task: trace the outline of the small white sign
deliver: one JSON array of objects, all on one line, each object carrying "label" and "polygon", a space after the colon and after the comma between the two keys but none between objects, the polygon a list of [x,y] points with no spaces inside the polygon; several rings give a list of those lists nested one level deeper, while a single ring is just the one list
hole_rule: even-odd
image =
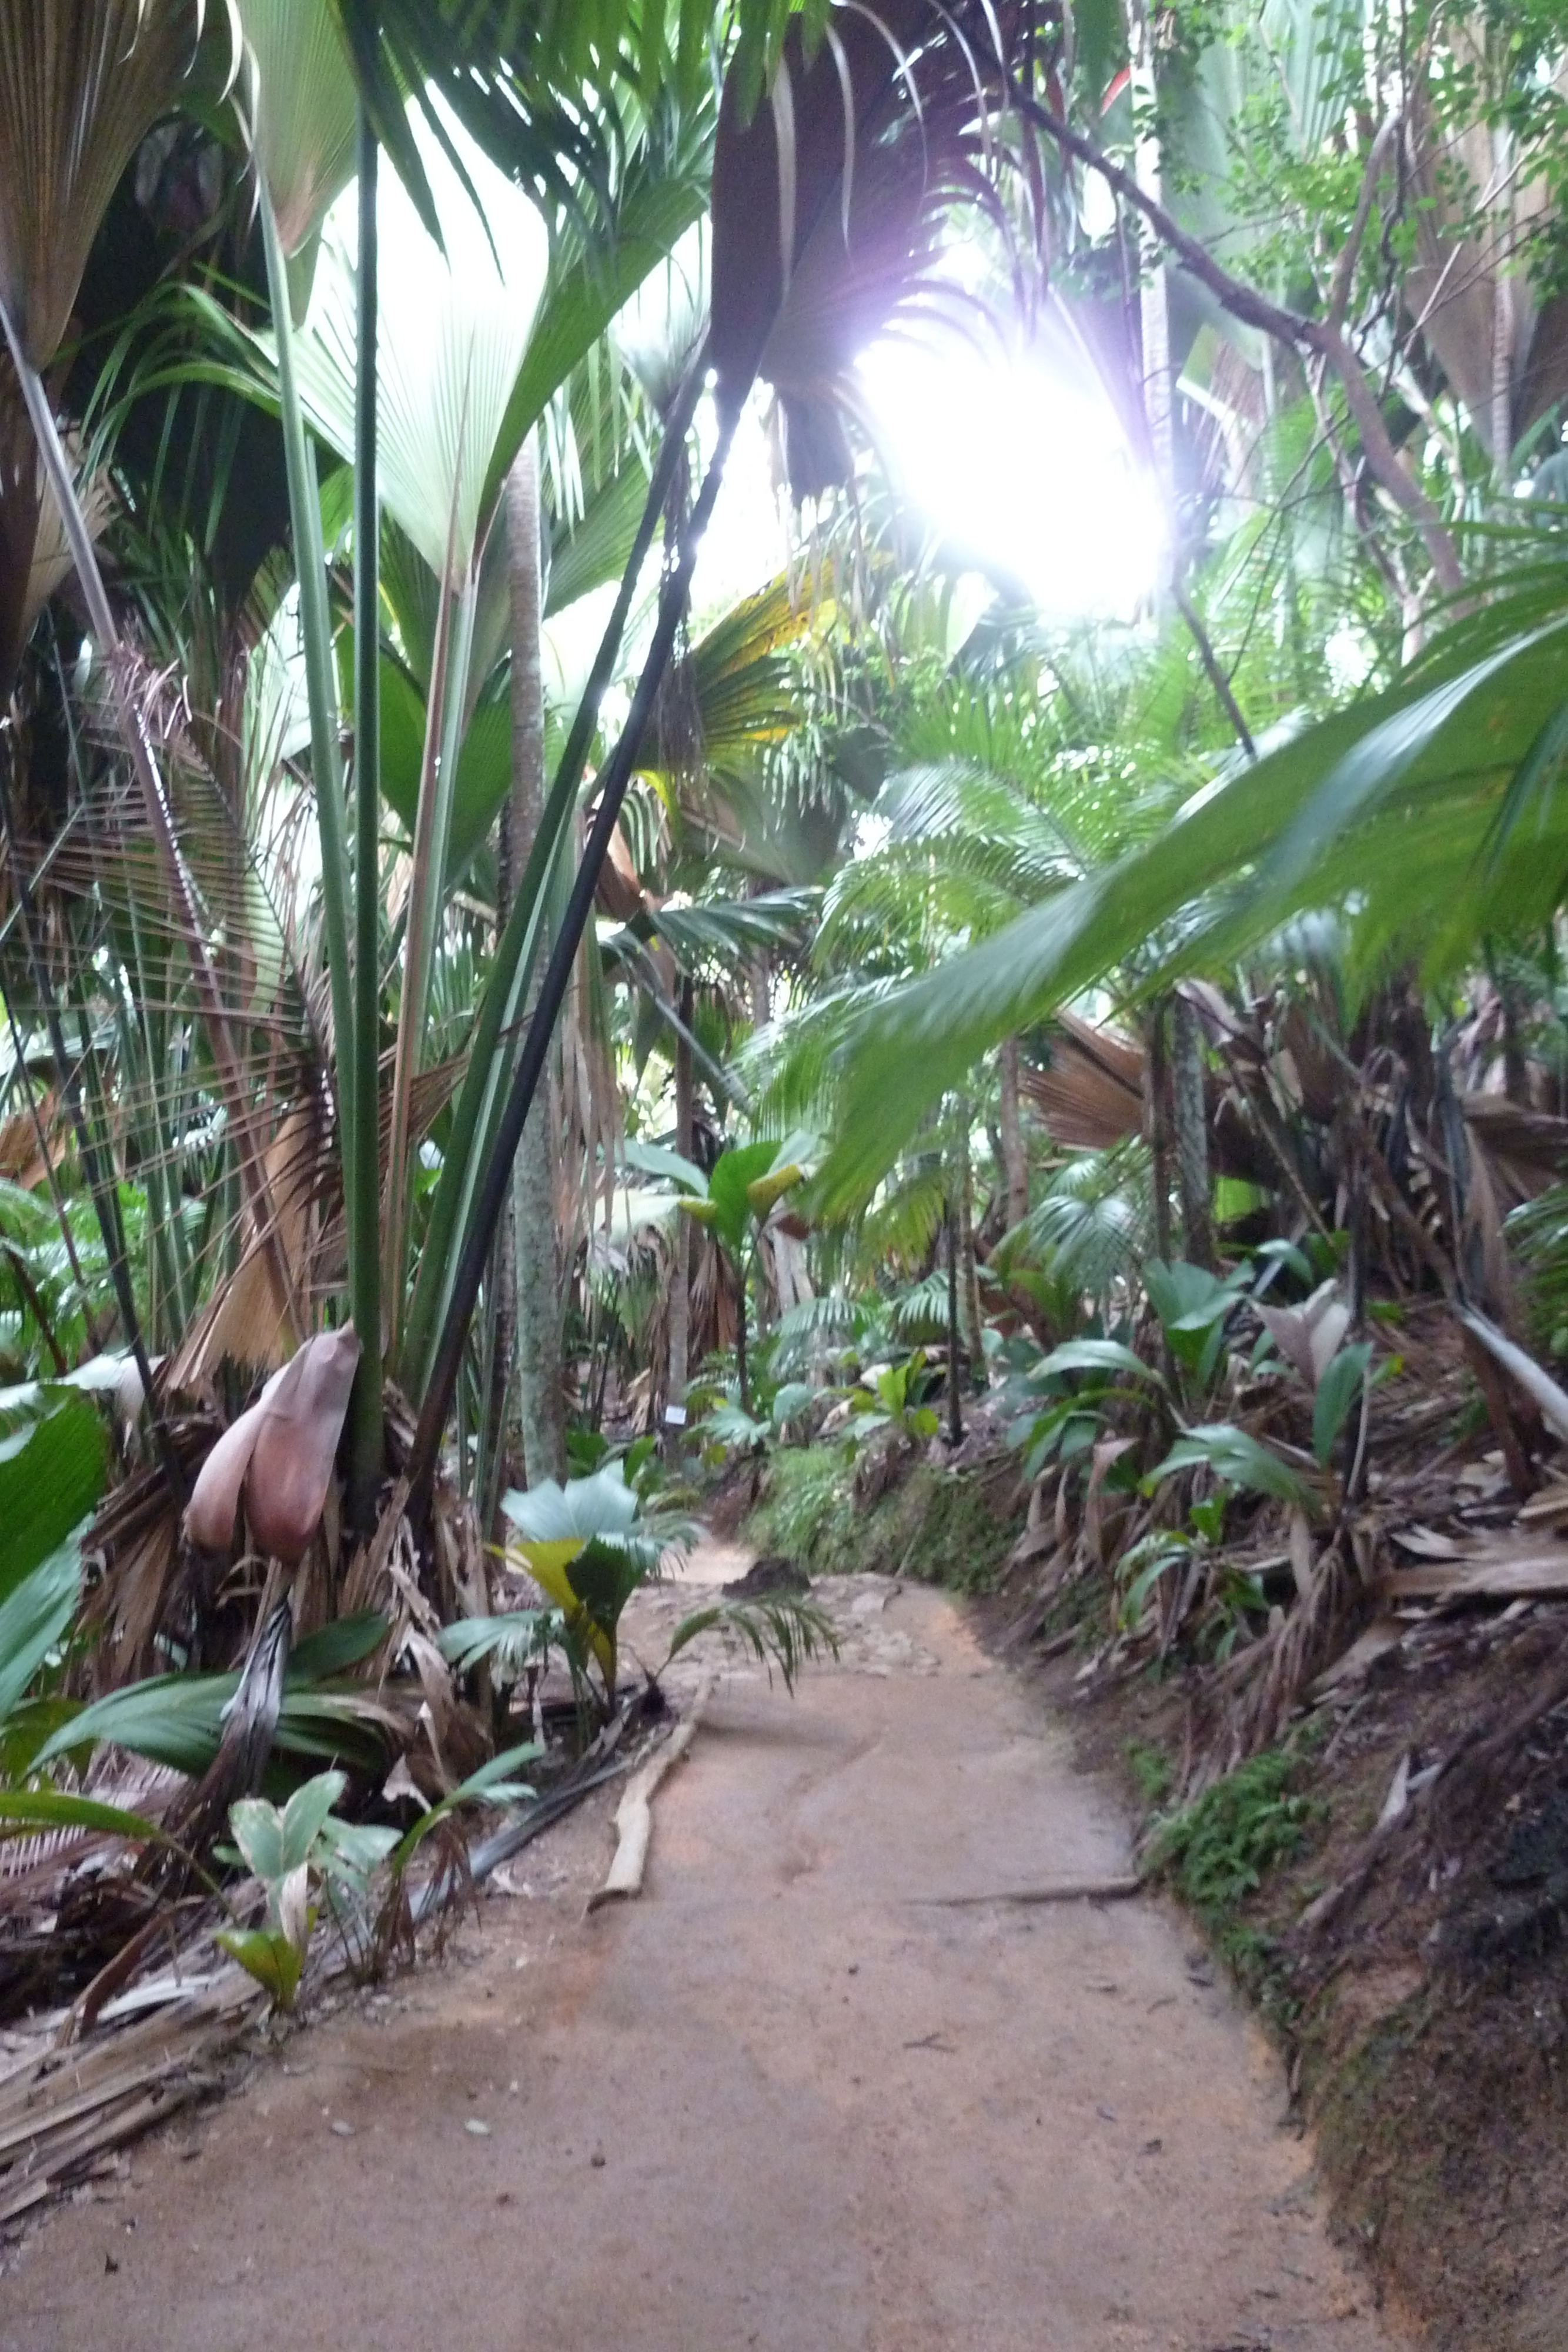
[{"label": "small white sign", "polygon": [[685,1424],[687,1418],[686,1411],[684,1405],[667,1404],[664,1410],[664,1419],[667,1425],[681,1427]]}]

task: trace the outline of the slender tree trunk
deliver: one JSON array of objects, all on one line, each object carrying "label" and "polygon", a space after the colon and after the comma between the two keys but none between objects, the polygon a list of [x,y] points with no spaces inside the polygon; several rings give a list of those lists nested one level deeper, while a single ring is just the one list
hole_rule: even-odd
[{"label": "slender tree trunk", "polygon": [[[1156,1025],[1162,1046],[1169,1045],[1164,1074],[1169,1084],[1170,1123],[1186,1256],[1196,1265],[1210,1265],[1213,1256],[1200,1035],[1192,1008],[1176,995]],[[1161,598],[1167,604],[1181,575],[1174,439],[1174,394],[1169,315],[1168,266],[1164,247],[1146,219],[1140,220],[1140,317],[1143,350],[1143,388],[1152,463],[1168,536]],[[1135,123],[1134,175],[1138,189],[1157,204],[1163,199],[1163,162],[1155,111],[1157,104],[1154,24],[1148,0],[1126,0],[1131,84]],[[1155,1106],[1156,1240],[1162,1217],[1168,1234],[1169,1156],[1163,1129],[1164,1089],[1156,1087]]]},{"label": "slender tree trunk", "polygon": [[747,1279],[745,1261],[743,1254],[736,1262],[737,1353],[738,1392],[741,1410],[747,1412],[750,1411],[747,1356]]},{"label": "slender tree trunk", "polygon": [[1167,1032],[1169,1014],[1168,999],[1155,1002],[1149,1014],[1146,1032],[1145,1087],[1145,1124],[1151,1156],[1151,1181],[1154,1255],[1168,1263],[1172,1254],[1172,1230],[1170,1214],[1171,1167]]},{"label": "slender tree trunk", "polygon": [[987,1376],[976,1259],[973,1204],[973,1179],[969,1143],[969,1104],[961,1097],[959,1107],[957,1209],[958,1225],[960,1298],[966,1349],[968,1353],[971,1382],[977,1387],[986,1386]]},{"label": "slender tree trunk", "polygon": [[[666,1384],[667,1449],[673,1455],[680,1451],[689,1367],[691,1249],[692,1236],[690,1219],[677,1215],[674,1234],[668,1320],[668,1364]],[[677,1003],[682,1027],[675,1039],[674,1071],[675,1115],[674,1150],[689,1161],[694,1147],[693,1066],[689,1034],[694,1014],[694,991],[690,977],[683,977]],[[673,1412],[682,1416],[677,1422],[669,1418]]]},{"label": "slender tree trunk", "polygon": [[1485,966],[1498,997],[1500,1018],[1505,1097],[1512,1104],[1528,1107],[1530,1100],[1528,1067],[1521,1019],[1529,1010],[1516,979],[1498,959],[1491,941],[1484,942]]},{"label": "slender tree trunk", "polygon": [[[537,1096],[523,1129],[515,1164],[510,1209],[514,1233],[515,1318],[518,1402],[525,1470],[529,1485],[566,1475],[562,1313],[554,1192],[549,1088]],[[505,851],[514,888],[538,829],[544,801],[544,708],[540,656],[541,591],[537,440],[529,435],[508,478],[507,513],[512,644],[512,789],[504,821]]]},{"label": "slender tree trunk", "polygon": [[1171,1003],[1171,1086],[1177,1190],[1181,1211],[1184,1253],[1189,1263],[1212,1268],[1214,1255],[1201,1029],[1192,1004],[1177,992]]},{"label": "slender tree trunk", "polygon": [[959,1375],[958,1251],[954,1201],[949,1197],[944,1220],[947,1279],[947,1399],[948,1441],[955,1449],[963,1440]]},{"label": "slender tree trunk", "polygon": [[1008,1038],[1001,1046],[999,1057],[999,1133],[1008,1194],[1008,1228],[1017,1227],[1027,1216],[1030,1209],[1028,1158],[1023,1138],[1019,1089],[1019,1053],[1017,1038]]},{"label": "slender tree trunk", "polygon": [[1512,485],[1512,386],[1516,321],[1516,278],[1507,265],[1514,210],[1511,188],[1511,137],[1505,125],[1497,125],[1492,129],[1493,183],[1500,194],[1488,236],[1493,277],[1490,427],[1495,485],[1500,497],[1509,498]]}]

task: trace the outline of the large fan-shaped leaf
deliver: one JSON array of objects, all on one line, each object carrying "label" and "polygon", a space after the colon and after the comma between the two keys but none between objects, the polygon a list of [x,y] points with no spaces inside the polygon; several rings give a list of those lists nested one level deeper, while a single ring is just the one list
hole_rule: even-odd
[{"label": "large fan-shaped leaf", "polygon": [[358,119],[357,93],[350,64],[329,0],[236,0],[246,41],[253,152],[274,211],[284,254],[291,257],[307,242],[354,172]]},{"label": "large fan-shaped leaf", "polygon": [[575,1541],[580,1546],[594,1536],[620,1537],[630,1529],[638,1513],[638,1496],[625,1483],[622,1466],[616,1461],[587,1477],[560,1484],[544,1479],[525,1491],[509,1489],[502,1497],[501,1509],[521,1536],[534,1544]]},{"label": "large fan-shaped leaf", "polygon": [[[378,482],[382,499],[434,572],[459,584],[467,578],[494,505],[491,463],[532,332],[545,281],[548,247],[544,225],[529,200],[476,153],[465,157],[485,205],[482,218],[432,142],[425,160],[440,208],[445,253],[427,235],[399,178],[388,173],[378,183],[378,229],[382,257],[378,352]],[[356,367],[355,202],[343,197],[328,216],[311,301],[294,351],[303,400],[316,428],[346,459],[353,459]]]},{"label": "large fan-shaped leaf", "polygon": [[199,0],[11,0],[0,15],[0,298],[30,363],[41,369],[53,359],[65,335],[91,247],[116,187],[146,132],[174,102],[193,60],[203,13]]}]

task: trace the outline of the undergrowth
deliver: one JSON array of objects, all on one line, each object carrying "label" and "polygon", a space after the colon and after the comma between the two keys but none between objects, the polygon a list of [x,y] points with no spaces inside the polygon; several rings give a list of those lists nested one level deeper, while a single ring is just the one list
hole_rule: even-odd
[{"label": "undergrowth", "polygon": [[1290,1748],[1277,1748],[1252,1758],[1155,1826],[1146,1852],[1149,1870],[1166,1876],[1237,1977],[1267,2011],[1279,2011],[1283,1991],[1274,1964],[1272,1941],[1247,1915],[1249,1904],[1273,1874],[1301,1853],[1319,1811],[1314,1801],[1291,1788],[1299,1759]]},{"label": "undergrowth", "polygon": [[1171,1759],[1163,1748],[1145,1740],[1131,1738],[1124,1745],[1124,1753],[1126,1764],[1144,1803],[1152,1807],[1158,1804],[1168,1793],[1174,1778],[1174,1767]]},{"label": "undergrowth", "polygon": [[1016,1499],[1016,1470],[1011,1462],[954,1472],[915,1454],[896,1482],[869,1505],[857,1504],[853,1489],[854,1470],[839,1446],[781,1448],[769,1460],[763,1493],[747,1522],[746,1538],[760,1552],[781,1552],[814,1575],[873,1571],[904,1576],[967,1594],[989,1592],[999,1582],[1023,1517]]}]

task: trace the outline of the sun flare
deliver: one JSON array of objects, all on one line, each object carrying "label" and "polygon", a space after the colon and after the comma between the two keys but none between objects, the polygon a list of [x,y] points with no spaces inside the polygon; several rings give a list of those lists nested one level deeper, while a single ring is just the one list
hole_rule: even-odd
[{"label": "sun flare", "polygon": [[1007,345],[950,331],[924,340],[885,338],[863,353],[859,369],[868,419],[895,483],[951,551],[1026,597],[1051,618],[1131,617],[1158,583],[1166,535],[1157,491],[1086,360],[1037,344]]}]

